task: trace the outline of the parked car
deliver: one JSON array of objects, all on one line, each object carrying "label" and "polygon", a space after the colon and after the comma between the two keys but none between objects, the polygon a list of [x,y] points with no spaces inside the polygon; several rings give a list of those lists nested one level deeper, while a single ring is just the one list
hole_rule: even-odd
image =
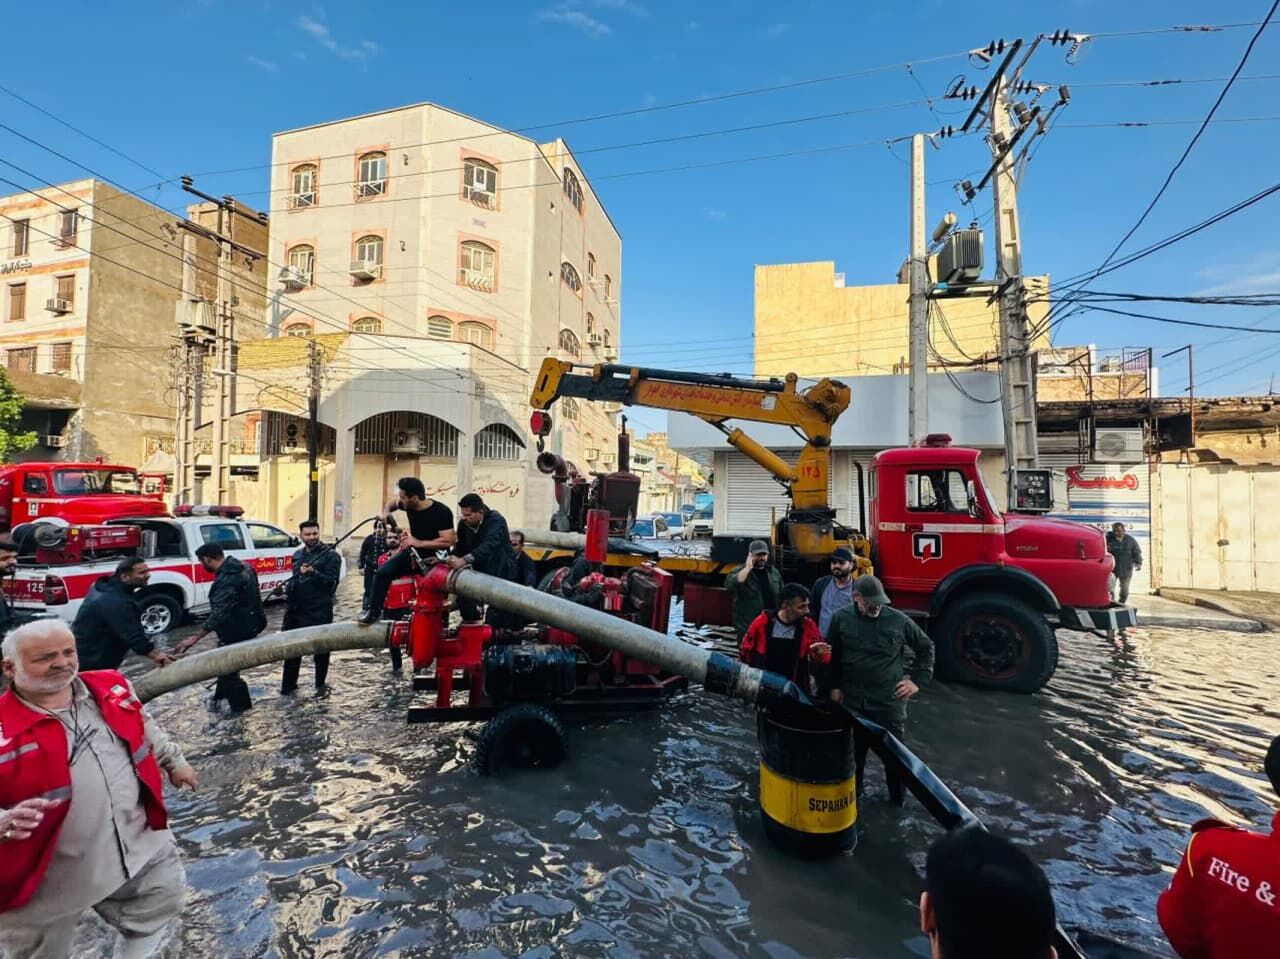
[{"label": "parked car", "polygon": [[630,533],[630,539],[671,539],[671,529],[666,519],[660,513],[649,517],[636,518],[633,522]]},{"label": "parked car", "polygon": [[689,537],[694,538],[702,536],[710,537],[713,532],[713,511],[709,509],[702,509],[694,512],[687,526]]},{"label": "parked car", "polygon": [[669,529],[669,534],[667,538],[674,540],[682,540],[686,538],[687,530],[687,522],[685,516],[681,513],[677,512],[673,513],[669,513],[654,514],[665,519]]}]

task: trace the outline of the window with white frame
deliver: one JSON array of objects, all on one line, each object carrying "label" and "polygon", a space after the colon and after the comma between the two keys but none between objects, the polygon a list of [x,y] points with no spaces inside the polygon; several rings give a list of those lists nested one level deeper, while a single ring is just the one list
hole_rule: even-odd
[{"label": "window with white frame", "polygon": [[470,321],[458,324],[458,340],[478,346],[487,350],[491,350],[493,346],[493,332],[492,328],[482,323]]},{"label": "window with white frame", "polygon": [[465,158],[464,163],[464,178],[463,197],[487,208],[491,208],[495,205],[498,173],[495,166],[477,158]]},{"label": "window with white frame", "polygon": [[581,184],[574,171],[566,167],[564,171],[563,184],[563,192],[579,213],[583,211],[583,192]]},{"label": "window with white frame", "polygon": [[588,280],[594,279],[596,274],[596,259],[593,253],[588,252],[587,257],[587,274]]},{"label": "window with white frame", "polygon": [[290,248],[288,258],[289,265],[301,279],[302,283],[307,286],[311,286],[314,278],[315,256],[314,246],[303,244]]},{"label": "window with white frame", "polygon": [[493,424],[482,429],[476,434],[474,442],[474,459],[479,460],[494,460],[517,461],[523,457],[524,445],[517,434],[507,426],[500,424]]},{"label": "window with white frame", "polygon": [[363,317],[356,320],[352,323],[352,331],[357,333],[374,334],[380,334],[382,331],[382,321],[375,317]]},{"label": "window with white frame", "polygon": [[317,168],[315,164],[303,164],[293,168],[291,176],[291,192],[290,203],[292,208],[302,208],[315,206],[317,198]]},{"label": "window with white frame", "polygon": [[604,275],[604,295],[606,302],[612,299],[612,278],[607,274]]},{"label": "window with white frame", "polygon": [[461,243],[461,274],[460,281],[465,285],[478,289],[490,291],[495,287],[496,252],[493,248],[480,241],[468,240]]},{"label": "window with white frame", "polygon": [[78,229],[78,210],[65,210],[58,214],[57,236],[54,245],[64,247],[76,245]]},{"label": "window with white frame", "polygon": [[568,329],[561,329],[559,336],[559,346],[560,350],[574,357],[580,356],[581,349],[579,339],[573,331]]},{"label": "window with white frame", "polygon": [[366,264],[379,266],[383,265],[383,258],[384,242],[382,237],[377,235],[366,235],[357,240],[355,246],[355,260]]},{"label": "window with white frame", "polygon": [[427,318],[427,333],[429,337],[444,340],[449,340],[453,338],[453,322],[450,318],[440,315],[434,315]]},{"label": "window with white frame", "polygon": [[378,196],[386,194],[387,189],[387,158],[384,152],[373,152],[360,156],[358,167],[357,198],[365,198]]},{"label": "window with white frame", "polygon": [[582,287],[581,279],[575,267],[567,261],[563,261],[561,268],[561,278],[564,283],[576,293],[581,293]]},{"label": "window with white frame", "polygon": [[285,326],[283,330],[283,335],[287,337],[309,337],[312,333],[312,328],[310,323],[306,322],[295,322]]}]

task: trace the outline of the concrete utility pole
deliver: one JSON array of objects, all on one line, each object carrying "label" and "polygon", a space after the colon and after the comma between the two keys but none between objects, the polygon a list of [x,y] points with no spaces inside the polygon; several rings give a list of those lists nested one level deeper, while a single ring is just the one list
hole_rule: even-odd
[{"label": "concrete utility pole", "polygon": [[[179,221],[180,228],[218,244],[215,335],[214,346],[216,357],[213,372],[219,379],[218,398],[213,423],[212,464],[211,475],[214,502],[224,506],[229,495],[230,463],[229,426],[235,405],[234,382],[237,352],[234,307],[237,301],[233,291],[232,269],[234,254],[239,253],[251,259],[265,259],[265,254],[236,242],[234,238],[234,220],[237,215],[254,222],[264,223],[263,215],[254,216],[238,208],[236,201],[230,196],[216,198],[195,188],[191,178],[184,176],[181,180],[183,190],[215,205],[219,211],[216,232],[189,221]],[[203,353],[198,357],[192,437],[198,424],[202,404],[200,398],[203,373]]]},{"label": "concrete utility pole", "polygon": [[995,88],[990,113],[991,134],[989,140],[995,162],[993,185],[997,262],[997,281],[1000,285],[999,308],[999,346],[1001,357],[1001,402],[1004,425],[1009,505],[1016,503],[1017,470],[1037,468],[1038,458],[1033,360],[1022,268],[1021,241],[1013,151],[1014,133],[1009,115],[1008,80],[1002,76]]},{"label": "concrete utility pole", "polygon": [[188,232],[183,238],[182,300],[178,307],[179,353],[176,364],[177,418],[175,437],[174,503],[193,503],[199,500],[196,477],[196,463],[197,455],[196,436],[203,410],[203,375],[206,355],[215,331],[206,327],[194,308],[199,302],[195,281],[195,236]]},{"label": "concrete utility pole", "polygon": [[924,156],[924,135],[917,134],[912,137],[911,154],[911,197],[909,290],[909,443],[914,445],[928,434],[928,296]]},{"label": "concrete utility pole", "polygon": [[319,482],[318,459],[319,432],[318,410],[322,381],[322,354],[315,340],[311,338],[308,344],[308,372],[309,390],[308,413],[308,518],[319,521]]}]

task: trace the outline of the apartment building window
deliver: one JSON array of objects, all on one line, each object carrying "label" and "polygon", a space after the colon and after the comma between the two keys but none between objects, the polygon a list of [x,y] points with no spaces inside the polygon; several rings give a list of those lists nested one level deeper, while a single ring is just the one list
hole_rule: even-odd
[{"label": "apartment building window", "polygon": [[566,167],[564,172],[563,183],[563,189],[566,196],[580,214],[583,210],[583,191],[579,180],[573,171]]},{"label": "apartment building window", "polygon": [[575,267],[567,261],[563,261],[561,268],[561,278],[564,283],[577,294],[581,294],[582,286],[581,279]]},{"label": "apartment building window", "polygon": [[604,277],[604,294],[606,302],[610,301],[612,298],[612,279],[607,273]]},{"label": "apartment building window", "polygon": [[291,248],[288,257],[289,266],[296,272],[305,286],[311,286],[313,282],[315,258],[314,247],[305,244]]},{"label": "apartment building window", "polygon": [[440,315],[434,315],[427,318],[427,333],[429,337],[439,339],[448,340],[453,338],[453,323],[450,318]]},{"label": "apartment building window", "polygon": [[577,336],[570,329],[562,329],[559,335],[559,346],[560,350],[567,353],[575,358],[580,356],[580,343]]},{"label": "apartment building window", "polygon": [[315,164],[304,164],[293,168],[291,176],[291,194],[290,203],[293,208],[304,208],[314,206],[317,200],[317,168]]},{"label": "apartment building window", "polygon": [[589,338],[594,332],[595,319],[591,312],[587,312],[585,319],[585,330]]},{"label": "apartment building window", "polygon": [[611,335],[610,330],[606,328],[603,332],[602,336],[603,346],[608,349],[611,345]]},{"label": "apartment building window", "polygon": [[367,264],[381,267],[383,263],[384,242],[382,237],[377,235],[367,235],[357,240],[355,246],[355,260]]},{"label": "apartment building window", "polygon": [[496,259],[496,250],[481,241],[468,240],[461,243],[461,283],[476,289],[492,291],[495,285]]},{"label": "apartment building window", "polygon": [[363,155],[359,158],[357,192],[357,198],[366,198],[385,195],[387,185],[387,158],[384,152],[374,152]]},{"label": "apartment building window", "polygon": [[29,245],[30,226],[29,219],[22,219],[13,221],[13,237],[12,256],[17,257],[28,255]]},{"label": "apartment building window", "polygon": [[363,317],[352,322],[352,331],[357,333],[378,334],[382,333],[382,324],[381,320],[375,317]]},{"label": "apartment building window", "polygon": [[309,337],[312,333],[312,328],[311,323],[305,322],[296,322],[286,325],[283,330],[284,337]]},{"label": "apartment building window", "polygon": [[464,162],[464,178],[463,197],[487,208],[491,208],[495,205],[497,185],[497,168],[485,161],[474,158],[466,158]]},{"label": "apartment building window", "polygon": [[8,321],[21,321],[25,319],[27,285],[23,283],[17,283],[9,286]]},{"label": "apartment building window", "polygon": [[560,403],[562,410],[562,416],[567,421],[577,421],[579,414],[579,409],[578,402],[574,399],[570,397],[561,400]]},{"label": "apartment building window", "polygon": [[74,311],[75,287],[75,275],[56,275],[55,280],[54,298],[45,306],[49,312],[59,315]]},{"label": "apartment building window", "polygon": [[69,210],[58,213],[56,245],[64,248],[76,244],[78,231],[78,210]]},{"label": "apartment building window", "polygon": [[59,372],[70,371],[72,356],[72,344],[68,341],[51,344],[51,352],[50,367],[53,372]]},{"label": "apartment building window", "polygon": [[517,461],[522,458],[524,447],[519,438],[509,427],[501,424],[493,424],[483,428],[476,434],[474,442],[474,459],[479,460],[496,460]]},{"label": "apartment building window", "polygon": [[593,253],[588,252],[587,257],[587,276],[588,280],[593,280],[596,275],[596,259]]},{"label": "apartment building window", "polygon": [[479,322],[469,321],[458,324],[458,338],[462,341],[492,351],[493,343],[493,330],[488,326]]},{"label": "apartment building window", "polygon": [[7,350],[7,369],[11,372],[21,372],[34,373],[36,368],[36,348],[21,348]]}]

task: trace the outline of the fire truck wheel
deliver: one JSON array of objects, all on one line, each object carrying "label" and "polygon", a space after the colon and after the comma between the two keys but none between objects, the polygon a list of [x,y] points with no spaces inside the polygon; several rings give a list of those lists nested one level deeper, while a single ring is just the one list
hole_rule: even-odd
[{"label": "fire truck wheel", "polygon": [[934,632],[938,673],[943,678],[966,684],[1032,694],[1045,685],[1055,672],[1058,660],[1058,645],[1053,631],[1043,615],[1022,600],[995,593],[979,593],[959,598],[946,607]]},{"label": "fire truck wheel", "polygon": [[144,595],[137,602],[139,609],[141,625],[145,634],[149,636],[159,635],[177,627],[181,623],[183,612],[181,604],[171,596],[164,593],[155,592]]},{"label": "fire truck wheel", "polygon": [[550,768],[562,761],[566,753],[565,732],[558,718],[549,708],[531,703],[524,703],[505,708],[484,726],[477,740],[475,762],[481,774],[493,775],[508,767],[523,768]]}]

